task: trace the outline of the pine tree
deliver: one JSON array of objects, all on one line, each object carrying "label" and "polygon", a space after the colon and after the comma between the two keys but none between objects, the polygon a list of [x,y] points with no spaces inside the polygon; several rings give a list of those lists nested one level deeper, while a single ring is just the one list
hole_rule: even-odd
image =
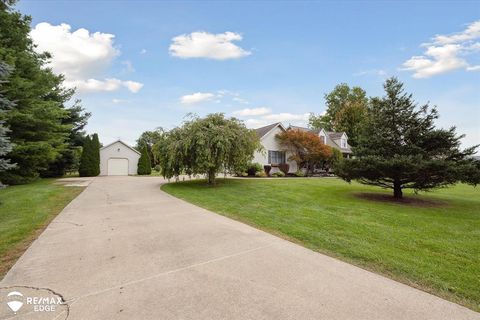
[{"label": "pine tree", "polygon": [[[4,97],[1,90],[1,85],[4,80],[11,72],[11,68],[7,65],[1,62],[0,63],[0,172],[13,168],[15,165],[11,163],[9,159],[5,159],[4,156],[8,154],[12,150],[12,145],[8,136],[9,129],[4,126],[4,120],[3,122],[4,115],[7,111],[13,107],[13,103]],[[0,180],[0,187],[3,186]]]},{"label": "pine tree", "polygon": [[150,175],[151,173],[151,164],[148,152],[147,146],[145,144],[141,150],[141,155],[138,162],[137,169],[137,174],[142,175]]},{"label": "pine tree", "polygon": [[101,147],[97,133],[94,133],[92,137],[92,168],[92,172],[93,176],[98,176],[100,173],[100,147]]},{"label": "pine tree", "polygon": [[439,117],[436,108],[430,108],[428,104],[418,108],[412,96],[404,92],[403,84],[394,77],[386,81],[384,85],[386,96],[372,99],[368,118],[362,130],[357,147],[352,150],[356,158],[343,161],[335,170],[338,175],[348,181],[355,179],[362,183],[392,189],[396,199],[402,198],[404,189],[425,190],[450,185],[460,181],[476,185],[479,181],[479,162],[471,158],[478,146],[472,147],[465,150],[460,149],[461,139],[465,136],[456,134],[454,126],[447,130],[435,128],[434,121]]},{"label": "pine tree", "polygon": [[93,148],[93,144],[92,140],[90,136],[86,136],[83,147],[80,161],[79,170],[79,174],[81,177],[85,177],[92,176],[92,169],[91,171],[93,161],[92,152]]},{"label": "pine tree", "polygon": [[63,158],[71,155],[66,152],[69,148],[72,133],[84,119],[74,118],[71,110],[65,106],[75,92],[71,89],[65,89],[63,85],[64,77],[53,73],[51,68],[47,68],[47,64],[51,57],[50,53],[38,53],[29,35],[31,21],[31,17],[23,15],[11,8],[15,1],[0,1],[0,60],[14,67],[8,82],[3,84],[5,98],[16,103],[6,115],[4,120],[10,131],[9,135],[14,146],[7,157],[18,166],[0,174],[2,181],[11,184],[27,183],[35,179],[41,174],[50,170],[53,162],[64,163]]}]

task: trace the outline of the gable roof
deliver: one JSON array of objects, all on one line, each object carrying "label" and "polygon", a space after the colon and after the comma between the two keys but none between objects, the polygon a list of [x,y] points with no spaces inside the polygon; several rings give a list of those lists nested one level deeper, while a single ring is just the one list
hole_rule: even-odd
[{"label": "gable roof", "polygon": [[305,131],[303,132],[313,131],[309,128],[297,126],[289,125],[288,129],[296,130]]},{"label": "gable roof", "polygon": [[298,130],[308,132],[312,132],[319,135],[322,130],[324,131],[326,135],[326,139],[325,143],[330,146],[338,149],[345,153],[352,153],[350,146],[347,143],[347,148],[343,148],[334,140],[339,140],[345,134],[347,133],[343,132],[337,132],[327,131],[322,128],[312,129],[304,127],[294,126],[290,125],[287,129]]},{"label": "gable roof", "polygon": [[106,149],[107,148],[115,144],[116,143],[120,143],[124,145],[126,147],[140,155],[141,155],[141,153],[135,149],[119,139],[120,140],[117,140],[105,146],[100,148],[100,150]]},{"label": "gable roof", "polygon": [[336,140],[340,139],[343,136],[344,132],[327,132],[327,134],[332,138],[330,139]]},{"label": "gable roof", "polygon": [[282,122],[278,122],[276,123],[262,127],[255,129],[256,135],[257,133],[258,138],[262,138],[266,135],[272,130],[279,125],[284,131],[285,129],[281,123]]}]

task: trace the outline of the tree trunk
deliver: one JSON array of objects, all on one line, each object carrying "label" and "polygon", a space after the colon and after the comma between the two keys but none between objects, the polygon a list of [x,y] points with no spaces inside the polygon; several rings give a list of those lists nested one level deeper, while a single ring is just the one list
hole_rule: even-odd
[{"label": "tree trunk", "polygon": [[215,177],[216,173],[214,169],[210,169],[208,172],[208,184],[211,185],[215,185]]},{"label": "tree trunk", "polygon": [[394,198],[397,199],[401,199],[403,198],[403,194],[400,181],[399,180],[395,180],[394,183]]}]

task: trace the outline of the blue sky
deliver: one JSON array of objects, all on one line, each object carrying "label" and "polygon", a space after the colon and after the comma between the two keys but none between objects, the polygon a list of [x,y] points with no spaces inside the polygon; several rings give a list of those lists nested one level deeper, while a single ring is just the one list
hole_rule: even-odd
[{"label": "blue sky", "polygon": [[465,146],[480,143],[480,6],[478,2],[391,1],[279,2],[239,2],[81,1],[23,1],[16,6],[20,11],[33,17],[32,36],[41,49],[47,49],[54,54],[53,70],[65,74],[69,84],[81,88],[76,96],[83,100],[84,107],[93,113],[87,128],[89,132],[98,132],[104,144],[120,138],[132,144],[140,133],[160,126],[169,129],[180,124],[188,112],[204,115],[213,112],[221,112],[244,119],[250,128],[280,120],[287,124],[303,124],[308,112],[322,113],[325,109],[323,95],[341,82],[363,87],[370,96],[381,95],[384,78],[394,75],[401,79],[419,103],[429,102],[438,106],[440,113],[439,126],[446,127],[456,124],[458,131],[466,134]]}]

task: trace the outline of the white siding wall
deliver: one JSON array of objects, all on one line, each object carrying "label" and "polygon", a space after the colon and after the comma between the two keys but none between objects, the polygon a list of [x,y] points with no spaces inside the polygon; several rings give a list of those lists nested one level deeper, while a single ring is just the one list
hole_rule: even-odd
[{"label": "white siding wall", "polygon": [[128,159],[129,167],[128,171],[129,175],[137,175],[137,168],[138,162],[140,155],[129,148],[122,143],[118,141],[100,150],[100,175],[107,175],[108,171],[107,167],[109,158],[121,158]]},{"label": "white siding wall", "polygon": [[[269,164],[268,161],[268,150],[277,151],[281,151],[281,148],[275,136],[283,131],[280,127],[277,126],[269,132],[269,133],[262,137],[261,141],[260,141],[264,149],[262,152],[254,152],[254,158],[253,162],[257,162],[261,164],[261,165],[265,165]],[[288,161],[289,156],[292,155],[287,152],[286,157],[286,162],[290,165],[289,172],[297,172],[297,166],[295,161]],[[276,168],[272,168],[271,173],[279,171],[279,169],[275,167]]]}]

